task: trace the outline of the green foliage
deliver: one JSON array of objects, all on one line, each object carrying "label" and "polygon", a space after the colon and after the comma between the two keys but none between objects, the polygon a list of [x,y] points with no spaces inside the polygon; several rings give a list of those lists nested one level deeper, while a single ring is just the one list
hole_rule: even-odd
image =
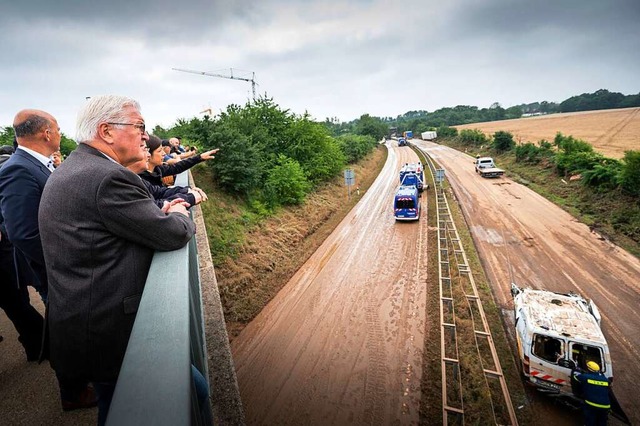
[{"label": "green foliage", "polygon": [[0,146],[3,145],[13,146],[15,133],[13,128],[12,126],[9,126],[5,127],[0,127]]},{"label": "green foliage", "polygon": [[517,119],[522,117],[523,113],[522,108],[519,106],[513,106],[511,107],[506,109],[505,112],[505,119]]},{"label": "green foliage", "polygon": [[572,153],[560,152],[557,153],[554,159],[555,164],[559,173],[564,174],[582,173],[593,169],[598,164],[604,164],[605,157],[598,153],[591,151],[577,151]]},{"label": "green foliage", "polygon": [[336,140],[330,136],[328,130],[322,124],[310,120],[309,116],[306,114],[300,118],[292,120],[285,132],[285,139],[289,141],[282,153],[297,161],[300,164],[311,181],[317,183],[330,179],[341,171],[345,163],[345,158]]},{"label": "green foliage", "polygon": [[496,131],[493,136],[493,147],[499,152],[503,152],[512,150],[515,145],[515,141],[513,140],[513,136],[510,132],[502,131]]},{"label": "green foliage", "polygon": [[640,97],[637,95],[626,96],[621,93],[615,92],[610,92],[605,89],[600,89],[593,93],[584,93],[580,95],[571,97],[560,103],[560,111],[565,112],[584,111],[606,109],[611,109],[629,107],[640,106]]},{"label": "green foliage", "polygon": [[459,136],[462,143],[467,144],[478,145],[482,145],[488,143],[488,139],[484,133],[480,130],[476,129],[464,129],[460,131]]},{"label": "green foliage", "polygon": [[547,141],[541,140],[538,145],[529,142],[515,146],[515,157],[516,161],[531,164],[538,164],[545,158],[550,158],[553,156],[552,145]]},{"label": "green foliage", "polygon": [[241,134],[226,123],[222,123],[216,130],[208,135],[210,145],[220,148],[215,160],[208,163],[213,170],[215,178],[222,189],[230,193],[235,193],[247,195],[258,187],[263,177],[266,173],[260,150],[253,142],[250,136]]},{"label": "green foliage", "polygon": [[363,158],[373,150],[377,143],[372,136],[368,136],[348,134],[339,137],[337,141],[344,156],[348,164],[355,163]]},{"label": "green foliage", "polygon": [[620,184],[624,190],[635,196],[640,196],[640,151],[626,151],[622,161],[624,165],[620,175]]},{"label": "green foliage", "polygon": [[62,155],[66,158],[71,152],[77,148],[77,145],[75,141],[67,137],[63,134],[61,136],[60,151]]},{"label": "green foliage", "polygon": [[438,137],[445,137],[443,138],[452,137],[457,137],[458,135],[458,129],[444,125],[442,125],[437,128],[437,133]]},{"label": "green foliage", "polygon": [[618,161],[609,159],[600,163],[594,164],[592,168],[582,172],[582,181],[585,185],[596,188],[599,191],[606,191],[614,189],[618,186],[619,176],[623,165]]},{"label": "green foliage", "polygon": [[368,114],[364,114],[356,122],[355,128],[355,132],[360,135],[366,135],[370,136],[376,140],[381,140],[388,132],[388,126],[378,118],[372,117]]},{"label": "green foliage", "polygon": [[558,173],[562,174],[575,173],[579,173],[593,169],[596,164],[602,163],[605,158],[600,154],[596,153],[591,145],[584,141],[576,139],[571,136],[565,136],[558,131],[554,140],[554,145],[559,149],[556,154],[554,160]]},{"label": "green foliage", "polygon": [[280,154],[277,159],[276,166],[269,171],[266,181],[264,194],[265,196],[266,204],[273,208],[279,205],[293,205],[301,203],[312,186],[307,180],[303,169],[297,161]]}]

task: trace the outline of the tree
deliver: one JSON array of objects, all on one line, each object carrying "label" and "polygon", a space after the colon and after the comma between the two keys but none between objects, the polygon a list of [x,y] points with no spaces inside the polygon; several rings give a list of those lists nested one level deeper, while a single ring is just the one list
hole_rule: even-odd
[{"label": "tree", "polygon": [[509,151],[515,146],[515,141],[513,140],[513,136],[510,132],[502,131],[498,131],[494,133],[493,140],[493,148],[500,152]]},{"label": "tree", "polygon": [[355,130],[357,134],[364,135],[368,135],[372,137],[376,140],[380,140],[387,134],[388,128],[387,124],[383,123],[379,118],[372,117],[368,114],[363,114],[357,122]]}]

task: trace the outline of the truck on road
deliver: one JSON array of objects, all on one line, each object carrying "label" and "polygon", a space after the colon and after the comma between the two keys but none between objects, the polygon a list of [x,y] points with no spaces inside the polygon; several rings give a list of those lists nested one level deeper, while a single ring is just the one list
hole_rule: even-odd
[{"label": "truck on road", "polygon": [[419,192],[422,192],[424,188],[424,171],[421,162],[415,163],[405,163],[401,169],[399,173],[400,185],[415,185],[418,189]]},{"label": "truck on road", "polygon": [[407,144],[407,142],[405,138],[403,137],[399,137],[398,140],[398,146],[406,146]]},{"label": "truck on road", "polygon": [[499,177],[504,174],[504,170],[497,168],[492,157],[476,157],[474,162],[475,168],[475,172],[486,178],[489,177]]},{"label": "truck on road", "polygon": [[437,132],[435,131],[427,131],[421,133],[421,138],[424,140],[435,140],[437,137]]}]

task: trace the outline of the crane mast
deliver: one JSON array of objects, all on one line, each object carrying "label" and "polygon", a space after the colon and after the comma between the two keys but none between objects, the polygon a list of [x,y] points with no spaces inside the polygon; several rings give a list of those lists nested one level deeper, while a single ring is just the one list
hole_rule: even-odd
[{"label": "crane mast", "polygon": [[172,68],[173,70],[200,75],[216,77],[231,79],[236,80],[240,80],[244,81],[251,82],[252,88],[253,99],[255,102],[255,95],[256,97],[255,88],[256,85],[255,80],[255,72],[252,72],[252,78],[248,78],[238,77],[233,76],[233,68],[230,68],[230,75],[226,75],[206,72],[186,69],[176,68]]}]

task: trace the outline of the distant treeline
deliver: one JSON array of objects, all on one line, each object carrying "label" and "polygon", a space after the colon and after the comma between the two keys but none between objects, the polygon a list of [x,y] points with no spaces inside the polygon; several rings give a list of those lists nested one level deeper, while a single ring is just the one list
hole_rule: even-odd
[{"label": "distant treeline", "polygon": [[[479,108],[475,106],[463,105],[441,108],[432,112],[421,110],[408,112],[395,118],[389,117],[378,118],[390,128],[397,128],[398,133],[409,129],[418,134],[444,126],[452,126],[509,119],[516,119],[524,116],[555,113],[634,107],[640,107],[640,93],[633,95],[627,95],[602,89],[592,93],[586,93],[571,97],[559,103],[545,101],[513,106],[505,109],[497,101],[488,108]],[[342,123],[342,129],[346,131],[359,120],[355,120],[349,123]],[[334,124],[335,120],[326,120]]]}]

